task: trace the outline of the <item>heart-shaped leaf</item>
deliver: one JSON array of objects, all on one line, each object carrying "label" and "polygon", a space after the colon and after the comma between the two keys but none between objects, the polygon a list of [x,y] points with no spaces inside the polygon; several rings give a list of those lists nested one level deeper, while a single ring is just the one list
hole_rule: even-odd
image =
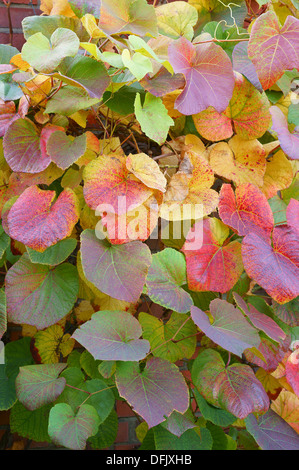
[{"label": "heart-shaped leaf", "polygon": [[[133,302],[137,301],[143,289],[148,269],[151,263],[151,254],[149,249],[146,245],[139,241],[135,241],[122,245],[112,245],[105,240],[99,240],[96,236],[93,230],[87,229],[81,235],[81,254],[84,273],[88,280],[94,284],[98,289],[110,296],[118,299]],[[130,266],[130,270],[128,273],[128,262]]]},{"label": "heart-shaped leaf", "polygon": [[58,403],[50,411],[48,432],[53,443],[64,446],[73,450],[84,450],[88,438],[96,434],[100,423],[100,419],[96,410],[93,406],[87,404],[81,405],[76,414],[67,403]]},{"label": "heart-shaped leaf", "polygon": [[74,226],[78,220],[79,216],[78,199],[72,190],[68,188],[61,192],[54,204],[55,191],[47,191],[41,190],[36,186],[30,186],[21,195],[11,208],[7,217],[8,228],[10,236],[31,248],[37,251],[42,252],[59,241],[71,235]]},{"label": "heart-shaped leaf", "polygon": [[63,318],[73,307],[77,297],[79,287],[77,271],[71,264],[65,263],[53,268],[44,265],[32,264],[29,259],[26,253],[8,270],[6,277],[7,313],[9,321],[19,324],[27,324],[36,326],[37,329],[42,329],[54,324]]},{"label": "heart-shaped leaf", "polygon": [[95,211],[100,205],[103,207],[102,211],[115,213],[120,215],[125,214],[128,210],[132,210],[146,201],[152,194],[152,189],[148,188],[140,181],[136,181],[129,172],[126,166],[126,160],[124,156],[110,154],[112,155],[104,155],[90,162],[86,167],[83,174],[84,182],[84,197],[88,205]]},{"label": "heart-shaped leaf", "polygon": [[183,36],[191,41],[193,37],[194,33],[193,27],[197,24],[198,18],[197,10],[191,5],[182,1],[176,1],[174,5],[168,4],[161,5],[156,8],[156,12],[158,24],[159,34],[169,37],[173,39],[177,39]]},{"label": "heart-shaped leaf", "polygon": [[139,323],[131,314],[121,311],[101,311],[93,314],[91,319],[74,332],[73,337],[91,353],[95,359],[104,360],[131,361],[138,361],[144,358],[149,351],[150,346],[148,340],[139,339],[142,333],[141,327]]},{"label": "heart-shaped leaf", "polygon": [[257,419],[252,413],[245,420],[246,428],[263,450],[299,450],[299,438],[298,434],[288,423],[272,410],[268,410],[265,414],[261,416]]},{"label": "heart-shaped leaf", "polygon": [[276,226],[273,231],[272,238],[272,247],[270,239],[265,240],[255,233],[250,233],[243,238],[242,247],[242,256],[245,269],[249,277],[265,289],[268,294],[276,301],[281,304],[288,302],[299,295],[299,270],[298,237],[297,233],[292,229],[287,226]]},{"label": "heart-shaped leaf", "polygon": [[255,185],[260,187],[263,186],[263,179],[266,169],[266,159],[267,153],[262,144],[257,140],[246,141],[236,135],[227,142],[219,142],[212,147],[209,156],[209,161],[211,166],[215,173],[227,179],[232,181],[237,185],[244,183],[250,183],[254,180]]},{"label": "heart-shaped leaf", "polygon": [[150,428],[157,425],[162,422],[175,410],[181,413],[185,413],[189,405],[189,396],[187,387],[184,379],[177,366],[159,358],[152,357],[147,362],[145,368],[142,372],[139,369],[139,364],[132,362],[121,363],[117,368],[116,375],[116,384],[120,395],[128,401],[128,402],[141,417],[144,418]]},{"label": "heart-shaped leaf", "polygon": [[211,42],[202,44],[194,45],[184,37],[182,37],[169,45],[169,61],[173,68],[175,73],[182,73],[185,77],[186,83],[184,89],[177,99],[175,105],[175,109],[186,115],[197,114],[212,105],[219,112],[224,111],[228,105],[233,93],[234,83],[234,76],[231,61],[223,49],[219,46]]},{"label": "heart-shaped leaf", "polygon": [[70,56],[74,57],[78,51],[80,43],[79,39],[75,32],[65,28],[57,28],[51,36],[50,40],[40,32],[37,33],[30,36],[22,49],[22,59],[29,63],[33,67],[40,72],[45,73],[49,73],[56,69],[59,64],[65,57]]},{"label": "heart-shaped leaf", "polygon": [[58,79],[72,86],[85,89],[89,94],[91,98],[101,98],[104,92],[109,85],[111,80],[103,63],[95,60],[90,57],[78,55],[74,58],[70,57],[66,57],[60,64],[58,72],[54,73],[53,77]]},{"label": "heart-shaped leaf", "polygon": [[161,171],[156,161],[151,158],[147,155],[143,153],[139,154],[129,154],[126,159],[126,166],[128,170],[132,173],[149,188],[156,189],[162,192],[166,191],[167,180]]},{"label": "heart-shaped leaf", "polygon": [[58,167],[64,170],[71,166],[74,163],[85,153],[87,146],[87,139],[86,134],[73,138],[67,135],[61,131],[56,132],[52,133],[47,142],[46,149],[47,147],[47,152],[50,156],[52,161],[55,162]]},{"label": "heart-shaped leaf", "polygon": [[125,33],[130,33],[142,36],[148,34],[152,36],[158,36],[157,21],[155,11],[152,5],[147,4],[146,0],[102,0],[101,12],[99,26],[106,34]]},{"label": "heart-shaped leaf", "polygon": [[211,324],[208,316],[201,310],[195,306],[191,307],[191,316],[195,324],[213,341],[225,349],[241,357],[244,350],[248,348],[258,347],[260,343],[260,339],[257,330],[250,325],[238,309],[224,300],[218,299],[214,299],[210,304],[210,311],[213,318],[213,323]]},{"label": "heart-shaped leaf", "polygon": [[[193,116],[193,118],[197,131],[205,138],[212,141],[217,141],[229,138],[235,133],[241,138],[245,140],[252,140],[261,137],[268,129],[271,119],[269,108],[270,104],[265,94],[260,94],[258,90],[241,74],[235,72],[235,84],[233,94],[228,106],[224,112],[219,113],[212,107]],[[211,127],[211,119],[214,123]]]},{"label": "heart-shaped leaf", "polygon": [[228,184],[224,184],[221,188],[218,210],[222,221],[229,226],[240,235],[243,236],[251,232],[257,233],[262,237],[266,238],[269,237],[274,226],[274,221],[272,211],[264,194],[253,184],[247,183],[237,187],[234,194],[232,187]]},{"label": "heart-shaped leaf", "polygon": [[159,253],[154,254],[152,258],[152,262],[146,279],[147,293],[150,298],[156,303],[180,313],[186,313],[190,311],[190,308],[193,302],[191,297],[181,286],[187,283],[186,272],[186,263],[183,254],[171,248],[166,248]]},{"label": "heart-shaped leaf", "polygon": [[186,257],[188,286],[192,291],[205,291],[226,292],[232,288],[238,280],[243,271],[243,266],[241,254],[241,244],[236,240],[227,244],[224,243],[229,234],[229,230],[219,219],[213,218],[208,218],[195,223],[188,233],[184,244],[182,250]]},{"label": "heart-shaped leaf", "polygon": [[27,118],[21,118],[11,124],[4,137],[3,146],[5,158],[12,170],[16,172],[37,173],[46,169],[51,164],[51,159],[46,150],[46,142],[52,132],[56,131],[61,128],[54,126],[47,126],[42,129],[41,134],[39,134],[35,125]]},{"label": "heart-shaped leaf", "polygon": [[248,46],[248,54],[254,65],[259,79],[264,90],[270,88],[283,74],[287,70],[291,70],[298,66],[299,56],[298,52],[299,48],[299,41],[298,37],[299,29],[299,20],[293,16],[288,16],[282,28],[280,30],[278,18],[273,11],[268,11],[259,16],[253,26],[250,34],[250,38]]},{"label": "heart-shaped leaf", "polygon": [[54,402],[64,389],[66,382],[64,377],[58,377],[62,370],[66,368],[67,364],[42,364],[38,365],[32,365],[20,367],[20,371],[16,379],[16,386],[17,396],[20,402],[30,410],[34,410],[39,408],[46,404]]},{"label": "heart-shaped leaf", "polygon": [[59,264],[66,260],[71,254],[75,249],[77,244],[77,240],[73,238],[69,238],[60,241],[54,245],[48,248],[43,252],[41,253],[32,249],[33,248],[26,247],[31,263],[44,264],[54,266]]},{"label": "heart-shaped leaf", "polygon": [[255,412],[261,413],[267,411],[269,407],[269,399],[262,385],[256,378],[252,369],[247,365],[236,363],[227,367],[218,352],[211,349],[207,349],[200,353],[194,362],[192,368],[192,379],[195,386],[208,402],[215,406],[226,410],[241,419],[246,418],[250,413]]},{"label": "heart-shaped leaf", "polygon": [[286,372],[286,378],[288,382],[291,386],[297,396],[299,397],[299,350],[295,349],[290,355],[287,360],[285,368]]},{"label": "heart-shaped leaf", "polygon": [[245,76],[252,84],[256,88],[262,93],[263,89],[258,78],[255,68],[252,62],[248,56],[248,42],[240,42],[234,46],[232,55],[233,67],[234,71],[238,72]]}]

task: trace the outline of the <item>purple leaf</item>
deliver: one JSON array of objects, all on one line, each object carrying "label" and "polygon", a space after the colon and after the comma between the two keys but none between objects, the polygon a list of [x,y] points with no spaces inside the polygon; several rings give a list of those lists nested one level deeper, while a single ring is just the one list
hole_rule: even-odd
[{"label": "purple leaf", "polygon": [[91,282],[101,291],[114,298],[130,302],[134,302],[138,300],[142,292],[148,270],[151,263],[151,254],[148,246],[139,241],[135,241],[121,245],[112,245],[106,240],[101,240],[97,238],[94,230],[88,229],[81,234],[81,252],[82,264],[85,276]]},{"label": "purple leaf", "polygon": [[162,422],[175,410],[181,413],[185,413],[189,405],[189,395],[187,386],[184,379],[177,366],[159,358],[152,357],[147,361],[145,369],[141,372],[139,369],[139,364],[134,362],[125,362],[117,366],[116,377],[116,384],[120,395],[128,401],[128,402],[141,417],[144,418],[150,428],[157,425]]},{"label": "purple leaf", "polygon": [[281,148],[286,154],[289,158],[295,160],[299,159],[299,130],[297,126],[292,134],[290,131],[289,132],[287,121],[282,111],[276,106],[272,106],[269,108],[272,118],[272,128],[277,134],[280,144]]},{"label": "purple leaf", "polygon": [[201,310],[193,305],[191,308],[191,316],[195,324],[214,342],[232,353],[241,357],[244,350],[253,347],[258,347],[260,343],[260,339],[257,330],[248,323],[238,309],[224,300],[214,299],[210,304],[210,311],[215,321],[211,324],[207,315]]},{"label": "purple leaf", "polygon": [[93,314],[91,320],[87,321],[78,329],[74,333],[72,337],[87,349],[96,360],[138,361],[144,358],[149,351],[150,345],[148,341],[143,339],[139,339],[142,333],[142,329],[137,319],[127,312],[121,311],[101,311]]},{"label": "purple leaf", "polygon": [[175,73],[182,73],[185,77],[186,83],[184,89],[175,102],[175,108],[183,114],[188,115],[197,114],[212,105],[219,113],[226,109],[232,96],[235,82],[231,61],[225,51],[219,46],[213,43],[207,43],[195,45],[182,36],[180,39],[174,42],[169,45],[169,61],[173,68]]},{"label": "purple leaf", "polygon": [[242,74],[261,92],[263,92],[263,89],[259,80],[254,66],[251,60],[249,59],[247,50],[248,46],[248,42],[240,42],[235,46],[232,54],[233,66],[234,71],[238,72]]},{"label": "purple leaf", "polygon": [[286,336],[285,332],[279,327],[273,319],[262,313],[257,310],[254,306],[250,305],[247,307],[246,303],[239,294],[234,292],[233,295],[236,301],[237,305],[250,320],[257,329],[261,330],[265,333],[276,342],[280,343],[285,340]]},{"label": "purple leaf", "polygon": [[291,426],[272,410],[268,410],[265,414],[259,417],[258,422],[254,415],[250,414],[245,420],[246,428],[254,438],[259,445],[264,450],[299,450],[299,436]]}]

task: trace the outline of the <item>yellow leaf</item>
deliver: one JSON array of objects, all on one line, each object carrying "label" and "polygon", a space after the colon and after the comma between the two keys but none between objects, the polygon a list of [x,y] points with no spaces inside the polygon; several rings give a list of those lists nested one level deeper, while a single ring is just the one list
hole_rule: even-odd
[{"label": "yellow leaf", "polygon": [[299,397],[287,390],[283,390],[276,399],[271,405],[271,409],[281,417],[299,434]]},{"label": "yellow leaf", "polygon": [[274,155],[269,157],[266,164],[266,170],[264,176],[263,186],[261,188],[262,191],[268,199],[276,195],[277,191],[285,189],[291,185],[293,178],[293,171],[292,166],[290,162],[286,157],[282,150],[278,150]]},{"label": "yellow leaf", "polygon": [[176,118],[182,116],[182,115],[179,111],[174,108],[174,104],[177,98],[181,93],[181,90],[175,90],[169,93],[168,93],[162,97],[162,101],[168,112],[168,115],[172,118]]},{"label": "yellow leaf", "polygon": [[26,82],[24,86],[20,85],[25,95],[27,95],[30,97],[31,105],[34,106],[46,101],[47,97],[50,92],[52,87],[51,82],[51,78],[44,75],[39,74],[30,81]]},{"label": "yellow leaf", "polygon": [[260,187],[263,185],[263,180],[266,169],[266,152],[264,149],[262,144],[257,140],[246,141],[241,139],[236,135],[230,139],[228,143],[224,142],[220,142],[211,146],[210,148],[209,161],[212,168],[216,174],[234,182],[237,186],[243,183],[253,183]]},{"label": "yellow leaf", "polygon": [[22,57],[21,53],[17,54],[10,59],[10,63],[16,66],[22,71],[28,71],[30,68],[30,64],[23,60]]},{"label": "yellow leaf", "polygon": [[95,18],[92,14],[85,14],[81,19],[81,21],[91,38],[97,39],[106,37],[105,33],[97,26],[97,22]]},{"label": "yellow leaf", "polygon": [[40,10],[47,15],[61,15],[69,17],[76,17],[67,0],[41,0]]},{"label": "yellow leaf", "polygon": [[71,352],[75,344],[75,340],[71,338],[69,334],[65,334],[63,329],[59,324],[55,324],[42,331],[37,332],[34,337],[34,345],[38,352],[42,363],[58,363],[60,360],[60,353],[64,358]]},{"label": "yellow leaf", "polygon": [[75,307],[74,311],[77,323],[79,325],[89,320],[94,312],[95,312],[90,301],[86,300],[82,300],[79,305]]},{"label": "yellow leaf", "polygon": [[166,192],[166,187],[167,181],[161,171],[157,162],[144,153],[138,154],[130,154],[126,159],[126,166],[128,170],[132,173],[143,183],[149,188],[156,189],[162,192]]},{"label": "yellow leaf", "polygon": [[69,118],[73,119],[80,127],[85,128],[86,128],[87,123],[87,119],[89,112],[90,111],[84,110],[80,110],[69,116]]},{"label": "yellow leaf", "polygon": [[281,385],[278,380],[274,378],[271,374],[262,368],[259,368],[256,372],[255,374],[257,378],[262,384],[264,388],[267,393],[271,398],[271,399],[275,398],[281,389]]}]

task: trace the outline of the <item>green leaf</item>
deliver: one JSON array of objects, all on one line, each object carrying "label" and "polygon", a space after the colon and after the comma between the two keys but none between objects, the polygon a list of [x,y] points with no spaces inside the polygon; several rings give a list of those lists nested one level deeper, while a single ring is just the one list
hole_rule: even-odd
[{"label": "green leaf", "polygon": [[207,402],[200,394],[196,388],[194,388],[193,391],[197,404],[202,415],[205,419],[211,422],[216,425],[226,427],[235,422],[237,418],[232,414],[225,410],[220,409],[215,407]]},{"label": "green leaf", "polygon": [[[149,341],[151,346],[151,351],[154,356],[163,358],[171,362],[175,362],[180,359],[189,358],[194,354],[196,346],[196,335],[197,329],[192,320],[187,321],[185,325],[182,327],[188,316],[179,313],[173,312],[168,322],[164,324],[161,320],[153,316],[143,312],[140,312],[138,319],[142,326],[143,330],[143,337]],[[169,341],[175,336],[175,341]],[[178,330],[180,333],[176,334]]]},{"label": "green leaf", "polygon": [[[35,326],[39,329],[43,329],[54,324],[65,316],[72,308],[76,300],[79,288],[78,274],[76,268],[69,263],[65,263],[53,268],[44,265],[31,263],[28,254],[25,253],[10,269],[6,276],[7,311],[8,319],[13,322],[19,324],[23,323]],[[20,289],[20,282],[23,287]]]},{"label": "green leaf", "polygon": [[94,407],[86,404],[82,405],[76,414],[69,405],[65,403],[61,403],[54,406],[50,411],[48,431],[52,441],[57,444],[73,450],[82,450],[85,448],[87,439],[97,433],[100,422],[97,412]]},{"label": "green leaf", "polygon": [[22,49],[22,59],[28,62],[33,67],[40,72],[45,73],[49,73],[56,69],[60,63],[64,58],[69,56],[74,57],[78,51],[80,43],[79,39],[73,31],[65,28],[58,28],[52,33],[50,40],[40,32],[37,33],[29,37]]},{"label": "green leaf", "polygon": [[[6,303],[6,298],[5,291],[4,287],[0,289],[0,340],[6,331],[7,327],[7,322]],[[1,355],[1,350],[0,353]]]},{"label": "green leaf", "polygon": [[0,364],[0,410],[8,410],[13,406],[17,399],[15,387],[15,376],[8,377],[6,373],[6,369],[4,364]]},{"label": "green leaf", "polygon": [[114,408],[104,422],[99,425],[98,432],[93,436],[88,439],[88,443],[90,444],[93,449],[102,449],[107,448],[114,444],[117,435],[118,427],[118,417],[116,412]]},{"label": "green leaf", "polygon": [[61,394],[65,387],[66,381],[63,377],[58,377],[61,372],[66,366],[66,364],[39,364],[37,365],[32,365],[20,367],[20,371],[16,379],[16,386],[17,396],[20,402],[29,410],[34,410],[39,408],[46,404],[51,403]]},{"label": "green leaf", "polygon": [[80,366],[89,377],[94,378],[101,378],[101,377],[98,371],[98,368],[102,361],[98,360],[94,359],[94,358],[90,353],[88,350],[85,350],[81,353],[80,358]]},{"label": "green leaf", "polygon": [[62,393],[57,399],[55,403],[66,403],[71,406],[75,412],[87,397],[87,394],[84,390],[85,384],[84,375],[80,368],[74,367],[69,367],[61,373],[60,377],[64,377],[66,381],[66,385],[64,390]]},{"label": "green leaf", "polygon": [[179,437],[172,434],[161,425],[155,427],[154,432],[156,446],[156,450],[212,450],[213,440],[209,430],[202,427],[197,429],[197,431],[193,429],[188,430]]},{"label": "green leaf", "polygon": [[26,247],[29,257],[31,262],[37,264],[42,264],[54,266],[59,264],[66,260],[74,250],[77,244],[77,240],[72,238],[68,238],[70,239],[65,239],[60,241],[56,244],[52,246],[47,248],[44,252],[38,252],[28,247]]},{"label": "green leaf", "polygon": [[185,313],[189,312],[193,302],[191,297],[181,286],[187,283],[186,268],[186,262],[183,254],[171,248],[165,248],[164,250],[152,256],[152,262],[146,279],[147,293],[150,298],[156,303],[180,313]]},{"label": "green leaf", "polygon": [[113,408],[115,401],[114,395],[112,391],[103,380],[97,379],[93,379],[85,382],[85,386],[84,389],[93,394],[89,398],[87,403],[95,408],[98,414],[101,424],[105,421],[111,412]]},{"label": "green leaf", "polygon": [[158,6],[156,9],[157,20],[159,33],[173,39],[177,39],[182,36],[184,36],[191,41],[193,37],[194,33],[193,27],[195,26],[198,20],[198,14],[196,8],[189,4],[182,1],[177,1],[172,4],[171,3]]},{"label": "green leaf", "polygon": [[[20,87],[12,79],[13,74],[0,74],[0,98],[6,101],[16,100],[22,97],[23,93]],[[18,49],[9,45],[5,44],[0,44],[0,64],[9,64],[11,58],[15,55],[19,53]]]},{"label": "green leaf", "polygon": [[140,96],[141,95],[137,94],[135,100],[135,111],[136,117],[140,124],[142,130],[149,138],[153,140],[159,144],[163,144],[167,137],[170,126],[174,125],[174,121],[169,117],[167,110],[163,103],[161,99],[154,96],[147,92],[144,102],[142,106]]},{"label": "green leaf", "polygon": [[1,224],[0,227],[0,259],[2,258],[6,250],[10,244],[10,238],[5,232]]},{"label": "green leaf", "polygon": [[78,111],[91,107],[99,102],[99,98],[90,98],[88,94],[84,89],[68,85],[66,85],[57,92],[52,98],[47,101],[45,112],[48,113],[56,113],[65,116],[70,116]]},{"label": "green leaf", "polygon": [[48,16],[27,16],[22,22],[23,33],[26,40],[31,36],[39,32],[41,33],[49,39],[50,39],[52,35],[58,28],[62,28],[71,30],[75,32],[81,42],[90,40],[89,35],[82,23],[78,18],[72,18],[61,15],[52,15]]},{"label": "green leaf", "polygon": [[106,91],[103,96],[103,101],[109,109],[125,116],[134,113],[134,104],[137,92],[141,92],[143,97],[145,95],[139,87],[135,86],[134,85],[130,86],[125,85],[119,90],[114,93],[109,92],[111,91]]},{"label": "green leaf", "polygon": [[49,413],[52,405],[46,405],[38,409],[32,411],[27,409],[23,404],[18,401],[13,407],[10,412],[10,429],[12,433],[16,433],[20,436],[33,440],[37,442],[50,442],[50,438],[48,432],[48,425]]},{"label": "green leaf", "polygon": [[147,73],[153,73],[153,68],[152,63],[150,59],[144,55],[138,52],[133,53],[132,57],[128,49],[124,49],[122,53],[122,59],[124,66],[128,68],[133,75],[137,80],[141,80]]}]

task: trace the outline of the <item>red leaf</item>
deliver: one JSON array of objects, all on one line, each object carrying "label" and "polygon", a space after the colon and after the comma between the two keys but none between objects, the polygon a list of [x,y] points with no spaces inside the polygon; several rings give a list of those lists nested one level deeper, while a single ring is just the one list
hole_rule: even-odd
[{"label": "red leaf", "polygon": [[298,67],[299,57],[299,20],[292,16],[288,16],[283,27],[280,29],[278,20],[276,14],[272,11],[268,11],[257,18],[252,27],[248,48],[248,56],[252,61],[256,69],[257,74],[264,90],[270,88],[283,75],[284,71],[293,69]]},{"label": "red leaf", "polygon": [[296,232],[287,226],[278,226],[273,229],[272,242],[273,246],[271,246],[270,239],[266,240],[262,238],[256,233],[250,233],[243,239],[242,246],[242,256],[245,269],[248,275],[257,283],[266,290],[269,295],[280,304],[286,303],[299,295],[299,259],[298,236]]},{"label": "red leaf", "polygon": [[[198,291],[212,291],[224,293],[231,289],[236,283],[243,271],[243,267],[241,255],[241,246],[238,241],[234,241],[224,246],[224,242],[230,231],[217,219],[208,218],[195,223],[188,233],[185,243],[182,249],[185,255],[187,264],[187,273],[188,285],[191,290]],[[194,243],[194,233],[200,234],[201,229],[203,232],[203,239],[198,241],[198,243]],[[220,231],[224,230],[224,235]]]},{"label": "red leaf", "polygon": [[294,199],[291,199],[287,207],[286,212],[287,224],[293,228],[294,230],[299,231],[299,201]]},{"label": "red leaf", "polygon": [[299,396],[299,349],[295,349],[295,350],[289,357],[286,363],[286,379],[293,389],[296,395]]},{"label": "red leaf", "polygon": [[23,243],[27,246],[37,251],[42,252],[48,247],[69,236],[78,219],[79,214],[77,198],[71,189],[67,189],[62,192],[54,203],[55,191],[44,191],[35,186],[28,187],[10,209],[7,220],[9,233],[11,237]]},{"label": "red leaf", "polygon": [[250,183],[246,183],[237,187],[234,194],[233,190],[230,184],[224,184],[221,189],[218,209],[220,217],[224,223],[232,228],[239,235],[243,236],[251,232],[254,232],[265,238],[269,237],[274,226],[274,221],[271,209],[265,196],[257,187]]},{"label": "red leaf", "polygon": [[207,43],[194,45],[183,36],[169,45],[169,60],[173,68],[175,73],[181,73],[185,76],[186,84],[184,89],[177,99],[174,107],[183,114],[187,115],[196,114],[206,109],[207,107],[212,106],[219,112],[224,111],[228,105],[232,95],[235,81],[231,62],[224,50],[219,46],[213,43]]}]

